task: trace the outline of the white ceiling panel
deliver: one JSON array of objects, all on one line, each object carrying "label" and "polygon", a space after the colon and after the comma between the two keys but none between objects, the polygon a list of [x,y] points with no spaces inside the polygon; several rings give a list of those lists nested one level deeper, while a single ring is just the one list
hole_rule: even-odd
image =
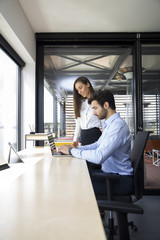
[{"label": "white ceiling panel", "polygon": [[32,27],[35,32],[147,32],[160,31],[160,0],[19,0],[20,3]]}]

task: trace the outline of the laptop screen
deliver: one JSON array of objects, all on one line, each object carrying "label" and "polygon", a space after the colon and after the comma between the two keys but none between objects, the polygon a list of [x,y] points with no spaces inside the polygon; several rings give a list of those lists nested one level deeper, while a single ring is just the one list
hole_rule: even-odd
[{"label": "laptop screen", "polygon": [[66,155],[62,153],[58,152],[57,152],[54,139],[52,132],[48,132],[50,133],[47,133],[48,140],[50,148],[52,155],[53,156],[67,156],[65,157],[70,156],[72,156],[70,154]]},{"label": "laptop screen", "polygon": [[55,152],[56,154],[56,148],[53,136],[52,132],[49,132],[47,135],[49,144],[51,151],[51,152],[53,156]]}]

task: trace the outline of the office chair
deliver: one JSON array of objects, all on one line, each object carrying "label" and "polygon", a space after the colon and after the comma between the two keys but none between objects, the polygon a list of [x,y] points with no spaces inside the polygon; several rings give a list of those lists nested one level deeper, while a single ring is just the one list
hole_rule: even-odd
[{"label": "office chair", "polygon": [[[131,160],[133,165],[134,185],[134,192],[129,195],[112,195],[112,183],[120,178],[120,175],[114,174],[100,173],[97,171],[92,172],[92,176],[98,177],[105,178],[106,182],[107,192],[107,200],[102,200],[105,196],[96,196],[98,204],[100,211],[109,210],[110,214],[108,221],[108,240],[111,240],[116,233],[116,230],[114,226],[113,211],[117,212],[117,216],[119,231],[120,239],[129,239],[129,234],[127,216],[128,213],[143,213],[143,209],[137,205],[133,204],[137,201],[142,198],[143,194],[144,184],[144,159],[143,161],[144,154],[144,150],[149,136],[149,132],[145,131],[139,131],[136,136],[134,144],[131,153]],[[129,224],[135,231],[137,227],[131,222]],[[108,217],[104,216],[105,220]],[[108,213],[105,211],[105,215]]]}]

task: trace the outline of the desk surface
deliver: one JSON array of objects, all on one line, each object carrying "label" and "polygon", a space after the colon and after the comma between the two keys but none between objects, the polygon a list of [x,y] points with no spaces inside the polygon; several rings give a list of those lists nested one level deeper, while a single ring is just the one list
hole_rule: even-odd
[{"label": "desk surface", "polygon": [[53,159],[48,148],[36,148],[27,150],[21,152],[20,154],[25,163],[18,163],[11,166],[10,168],[0,172],[0,176],[2,179],[6,175],[10,176],[14,169],[20,169],[20,173],[7,185],[5,189],[1,187],[0,208],[0,227],[1,231],[0,235],[0,239],[7,240],[45,240],[64,240],[104,240],[106,239],[99,213],[96,201],[90,180],[87,168],[85,161],[71,157],[63,158],[57,157]]}]

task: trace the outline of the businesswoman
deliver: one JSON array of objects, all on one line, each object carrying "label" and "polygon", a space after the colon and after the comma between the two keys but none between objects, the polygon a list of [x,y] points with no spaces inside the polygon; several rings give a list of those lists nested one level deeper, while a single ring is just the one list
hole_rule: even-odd
[{"label": "businesswoman", "polygon": [[80,139],[81,145],[85,145],[93,143],[98,140],[101,135],[102,131],[101,130],[102,126],[102,122],[93,114],[93,109],[92,109],[90,104],[88,104],[88,100],[94,92],[94,90],[89,80],[85,77],[78,77],[74,83],[73,92],[74,110],[76,121],[76,126],[74,135],[73,140],[73,146],[77,146],[79,137],[80,137]]}]

